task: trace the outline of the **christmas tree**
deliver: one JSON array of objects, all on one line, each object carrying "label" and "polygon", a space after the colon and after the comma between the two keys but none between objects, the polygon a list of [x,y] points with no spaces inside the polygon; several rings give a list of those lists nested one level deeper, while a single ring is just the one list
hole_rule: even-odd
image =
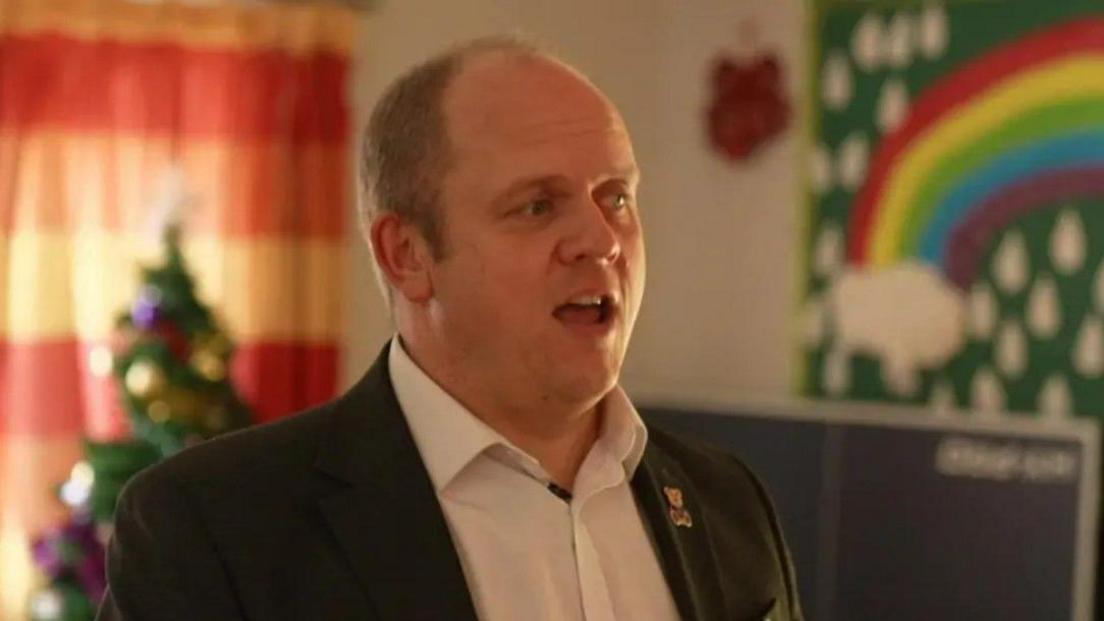
[{"label": "christmas tree", "polygon": [[85,459],[74,466],[70,478],[59,487],[58,496],[72,510],[67,521],[34,540],[34,559],[48,579],[48,585],[31,596],[31,618],[37,621],[71,621],[92,620],[105,588],[105,548],[118,495],[126,482],[140,470],[194,443],[250,424],[250,413],[229,380],[228,370],[234,346],[209,310],[196,296],[195,286],[180,249],[180,223],[170,221],[163,233],[164,263],[142,269],[141,288],[131,307],[118,318],[112,349],[112,370],[119,383],[122,402],[133,433],[130,439],[107,442],[85,441]]}]

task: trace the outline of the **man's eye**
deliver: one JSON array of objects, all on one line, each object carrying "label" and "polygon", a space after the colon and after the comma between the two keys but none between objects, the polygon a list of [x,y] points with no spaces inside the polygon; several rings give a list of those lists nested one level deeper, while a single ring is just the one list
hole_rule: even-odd
[{"label": "man's eye", "polygon": [[521,211],[524,215],[533,216],[539,216],[551,211],[553,205],[551,199],[536,199],[526,204]]},{"label": "man's eye", "polygon": [[624,192],[620,192],[612,196],[610,203],[610,206],[613,211],[620,211],[630,206],[631,204],[631,198],[629,194]]}]

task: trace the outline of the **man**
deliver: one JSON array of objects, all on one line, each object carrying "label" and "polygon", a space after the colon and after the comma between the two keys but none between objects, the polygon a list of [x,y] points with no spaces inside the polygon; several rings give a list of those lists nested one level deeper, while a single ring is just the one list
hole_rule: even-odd
[{"label": "man", "polygon": [[378,103],[366,132],[363,168],[370,242],[398,332],[362,381],[339,400],[283,421],[206,443],[139,475],[122,496],[109,561],[110,590],[100,615],[106,619],[641,620],[800,619],[792,569],[774,512],[760,483],[735,459],[645,427],[616,382],[645,286],[644,247],[635,195],[639,176],[626,126],[610,102],[580,74],[546,54],[512,41],[481,40],[431,60],[400,79]]}]

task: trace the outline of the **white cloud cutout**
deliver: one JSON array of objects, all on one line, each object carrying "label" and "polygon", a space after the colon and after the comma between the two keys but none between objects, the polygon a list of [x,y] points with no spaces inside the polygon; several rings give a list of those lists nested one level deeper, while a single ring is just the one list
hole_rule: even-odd
[{"label": "white cloud cutout", "polygon": [[916,262],[905,262],[885,269],[849,269],[833,282],[827,295],[836,347],[848,352],[868,354],[881,360],[884,380],[895,393],[904,395],[913,393],[917,387],[916,371],[942,366],[963,346],[965,335],[966,302],[962,293],[943,278],[941,273],[933,266]]}]

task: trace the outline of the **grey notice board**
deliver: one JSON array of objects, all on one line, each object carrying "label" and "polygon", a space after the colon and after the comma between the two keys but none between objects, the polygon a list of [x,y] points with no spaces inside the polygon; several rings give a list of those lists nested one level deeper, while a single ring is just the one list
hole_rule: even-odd
[{"label": "grey notice board", "polygon": [[799,402],[787,404],[696,407],[642,406],[643,417],[671,431],[699,438],[740,457],[764,480],[778,508],[794,560],[806,616],[815,621],[930,621],[934,619],[982,621],[1090,621],[1093,612],[1099,483],[1099,430],[1090,420],[1044,421],[1019,417],[939,416],[903,408]]}]

